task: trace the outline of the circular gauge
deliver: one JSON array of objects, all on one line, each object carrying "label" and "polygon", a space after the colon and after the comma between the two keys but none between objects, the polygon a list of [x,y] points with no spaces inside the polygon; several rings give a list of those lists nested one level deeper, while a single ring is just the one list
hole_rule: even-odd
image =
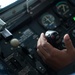
[{"label": "circular gauge", "polygon": [[44,14],[41,19],[42,23],[43,26],[47,29],[53,29],[57,27],[55,20],[55,17],[51,14]]},{"label": "circular gauge", "polygon": [[58,3],[57,2],[56,9],[58,14],[62,16],[65,16],[70,10],[69,6],[68,6],[67,2],[62,1]]}]

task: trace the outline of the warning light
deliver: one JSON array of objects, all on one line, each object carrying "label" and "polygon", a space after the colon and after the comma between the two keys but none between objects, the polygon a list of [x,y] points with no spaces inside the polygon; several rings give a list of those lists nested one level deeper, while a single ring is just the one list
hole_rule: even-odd
[{"label": "warning light", "polygon": [[74,22],[75,21],[75,17],[73,17]]}]

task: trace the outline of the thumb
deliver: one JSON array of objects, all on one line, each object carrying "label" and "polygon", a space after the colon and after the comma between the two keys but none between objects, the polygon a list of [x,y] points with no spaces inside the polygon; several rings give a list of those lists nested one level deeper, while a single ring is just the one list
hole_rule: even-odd
[{"label": "thumb", "polygon": [[71,40],[68,34],[65,34],[64,39],[64,40],[66,47],[67,51],[71,51],[75,49],[74,48]]}]

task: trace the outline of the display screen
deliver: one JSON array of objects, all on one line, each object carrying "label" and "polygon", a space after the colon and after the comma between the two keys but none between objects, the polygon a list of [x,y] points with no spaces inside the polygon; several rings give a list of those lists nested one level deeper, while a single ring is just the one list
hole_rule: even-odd
[{"label": "display screen", "polygon": [[0,9],[3,9],[4,8],[17,1],[18,0],[0,0]]}]

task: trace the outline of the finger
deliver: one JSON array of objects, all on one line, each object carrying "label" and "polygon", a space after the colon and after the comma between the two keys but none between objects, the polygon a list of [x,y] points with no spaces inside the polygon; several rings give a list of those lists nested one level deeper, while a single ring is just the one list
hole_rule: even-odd
[{"label": "finger", "polygon": [[70,51],[74,50],[74,48],[71,40],[68,34],[67,33],[64,37],[64,40],[67,50]]},{"label": "finger", "polygon": [[43,57],[48,57],[50,55],[42,48],[41,44],[41,40],[40,37],[37,44],[37,48],[40,55],[41,52],[42,57],[45,56]]},{"label": "finger", "polygon": [[45,60],[45,56],[41,53],[39,49],[37,49],[37,52],[41,58]]},{"label": "finger", "polygon": [[39,48],[40,44],[40,39],[39,37],[37,44],[37,52],[41,58],[42,57],[44,59],[45,59],[44,55],[40,52]]},{"label": "finger", "polygon": [[39,47],[38,45],[37,50],[39,53],[41,57],[46,57],[44,59],[49,56],[49,52],[48,54],[40,45]]},{"label": "finger", "polygon": [[[37,43],[37,48],[40,44],[40,39],[41,35],[40,36]],[[45,34],[43,33],[42,33],[41,34]]]},{"label": "finger", "polygon": [[47,38],[46,40],[44,33],[41,33],[40,37],[41,39],[42,40],[46,42],[47,42]]},{"label": "finger", "polygon": [[40,44],[40,37],[37,42],[37,49]]},{"label": "finger", "polygon": [[48,52],[50,53],[53,52],[54,48],[52,45],[47,42],[47,39],[46,39],[44,34],[42,33],[40,37],[40,41],[41,45],[43,48],[44,49]]}]

